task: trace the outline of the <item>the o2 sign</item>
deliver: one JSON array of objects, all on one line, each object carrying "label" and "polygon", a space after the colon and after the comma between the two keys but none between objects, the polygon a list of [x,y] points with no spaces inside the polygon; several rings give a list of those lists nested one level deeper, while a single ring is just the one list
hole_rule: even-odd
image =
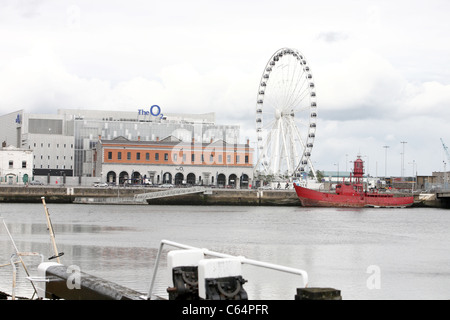
[{"label": "the o2 sign", "polygon": [[163,114],[161,112],[161,108],[157,105],[152,105],[149,111],[147,111],[143,109],[138,109],[138,115],[142,115],[146,116],[150,115],[155,116],[155,117],[160,116],[160,120],[161,119],[163,118]]}]

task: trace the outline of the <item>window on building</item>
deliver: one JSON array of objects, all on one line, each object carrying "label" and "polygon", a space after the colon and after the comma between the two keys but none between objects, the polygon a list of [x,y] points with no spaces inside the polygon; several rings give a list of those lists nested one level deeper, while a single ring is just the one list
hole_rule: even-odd
[{"label": "window on building", "polygon": [[204,160],[204,156],[202,152],[201,157],[201,161],[203,164]]},{"label": "window on building", "polygon": [[150,154],[148,153],[146,153],[146,161],[149,161],[150,159]]},{"label": "window on building", "polygon": [[118,158],[118,160],[121,160],[122,159],[122,155],[121,152],[118,152],[118,156],[117,154]]},{"label": "window on building", "polygon": [[245,157],[245,163],[248,164],[249,162],[249,157],[247,154]]},{"label": "window on building", "polygon": [[212,163],[214,160],[214,155],[212,154],[210,154],[210,162]]},{"label": "window on building", "polygon": [[136,160],[140,160],[140,152],[137,152],[136,155]]},{"label": "window on building", "polygon": [[165,153],[164,156],[164,160],[167,161],[168,161],[168,153]]},{"label": "window on building", "polygon": [[183,163],[187,162],[186,161],[186,154],[184,154],[182,155]]},{"label": "window on building", "polygon": [[236,163],[239,163],[240,161],[240,156],[238,155],[236,155]]},{"label": "window on building", "polygon": [[131,152],[127,152],[127,160],[131,160]]},{"label": "window on building", "polygon": [[220,155],[218,157],[218,162],[221,163],[222,163],[223,159],[223,157],[224,156]]},{"label": "window on building", "polygon": [[191,161],[194,162],[195,160],[195,154],[191,154]]},{"label": "window on building", "polygon": [[227,163],[231,163],[231,155],[227,155]]},{"label": "window on building", "polygon": [[9,168],[12,169],[13,167],[13,161],[11,160],[9,160]]},{"label": "window on building", "polygon": [[175,152],[173,155],[173,160],[174,162],[177,161],[177,156],[178,156]]},{"label": "window on building", "polygon": [[159,153],[155,153],[155,160],[158,161],[159,161]]},{"label": "window on building", "polygon": [[112,160],[112,152],[108,152],[108,160]]},{"label": "window on building", "polygon": [[26,161],[22,161],[22,168],[27,168],[27,162]]}]

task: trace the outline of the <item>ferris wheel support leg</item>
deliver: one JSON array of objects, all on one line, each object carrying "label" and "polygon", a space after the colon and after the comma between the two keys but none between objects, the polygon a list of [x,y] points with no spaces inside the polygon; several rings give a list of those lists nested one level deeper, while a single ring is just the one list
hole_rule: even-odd
[{"label": "ferris wheel support leg", "polygon": [[308,159],[308,164],[313,173],[314,177],[316,180],[318,179],[316,173],[316,172],[310,159],[309,157]]}]

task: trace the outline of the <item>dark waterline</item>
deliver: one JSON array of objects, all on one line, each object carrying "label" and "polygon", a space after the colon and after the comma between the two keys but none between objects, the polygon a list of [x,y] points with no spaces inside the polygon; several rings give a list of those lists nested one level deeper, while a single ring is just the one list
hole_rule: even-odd
[{"label": "dark waterline", "polygon": [[[60,263],[79,266],[83,272],[107,279],[146,294],[149,288],[156,254],[161,240],[166,239],[198,247],[305,270],[309,273],[309,287],[332,287],[341,290],[343,299],[450,299],[450,211],[445,209],[423,208],[393,209],[345,209],[288,207],[190,206],[123,206],[56,204],[48,204],[59,251],[65,252]],[[53,254],[42,204],[1,204],[0,211],[20,251],[42,252],[47,258]],[[293,299],[296,287],[303,285],[300,277],[244,265],[244,277],[249,281],[245,286],[250,299]],[[14,250],[2,223],[0,227],[0,264],[8,263]],[[12,268],[8,266],[0,268],[0,291],[11,292]],[[159,272],[156,293],[164,294],[169,284],[164,260]],[[17,295],[31,297],[32,290],[24,274],[19,274]],[[27,258],[28,269],[35,269],[39,260]],[[373,287],[373,270],[378,270],[379,286]]]}]

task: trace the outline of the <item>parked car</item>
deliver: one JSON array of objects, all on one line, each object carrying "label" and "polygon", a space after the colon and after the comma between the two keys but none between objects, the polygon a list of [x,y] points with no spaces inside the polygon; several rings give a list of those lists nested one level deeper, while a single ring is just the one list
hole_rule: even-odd
[{"label": "parked car", "polygon": [[96,187],[107,187],[109,186],[108,183],[94,182],[93,186]]},{"label": "parked car", "polygon": [[43,183],[41,181],[37,180],[32,180],[34,181],[30,181],[29,184],[30,185],[43,185]]},{"label": "parked car", "polygon": [[173,188],[174,187],[173,184],[165,183],[167,184],[163,184],[159,186],[162,188]]}]

